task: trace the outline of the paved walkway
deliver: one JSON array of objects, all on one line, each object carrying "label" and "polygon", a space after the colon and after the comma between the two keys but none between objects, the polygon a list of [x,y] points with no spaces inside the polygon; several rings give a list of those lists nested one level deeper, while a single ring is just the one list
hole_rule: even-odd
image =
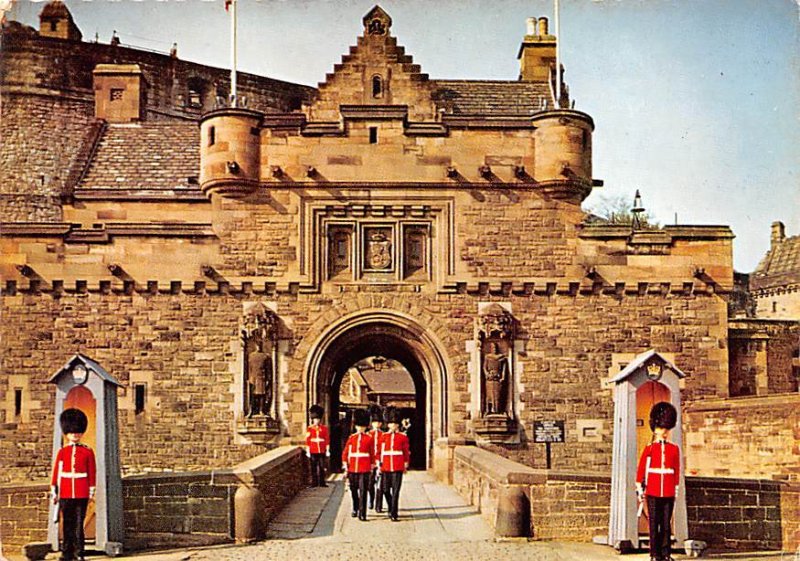
[{"label": "paved walkway", "polygon": [[[366,523],[350,517],[350,496],[339,475],[328,487],[306,489],[272,522],[268,530],[269,539],[253,545],[219,546],[123,557],[117,559],[135,561],[470,561],[613,561],[642,561],[648,559],[648,555],[636,554],[620,557],[611,547],[588,544],[549,542],[529,542],[525,540],[494,542],[490,528],[474,508],[469,506],[449,487],[439,483],[425,472],[410,472],[404,480],[400,498],[400,522],[391,522],[387,517],[370,511]],[[708,559],[739,561],[796,561],[794,555],[772,552],[762,554],[710,555]],[[682,555],[675,555],[676,560],[688,559]]]}]

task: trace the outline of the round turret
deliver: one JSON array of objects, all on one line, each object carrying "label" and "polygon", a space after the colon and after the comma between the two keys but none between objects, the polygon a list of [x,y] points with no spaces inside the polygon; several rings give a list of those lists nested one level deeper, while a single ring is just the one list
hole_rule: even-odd
[{"label": "round turret", "polygon": [[578,197],[582,201],[591,191],[592,177],[591,135],[594,129],[594,123],[589,115],[575,110],[552,110],[539,113],[531,117],[534,126],[535,154],[533,176],[537,182],[560,198],[569,198]]},{"label": "round turret", "polygon": [[254,191],[259,184],[260,150],[260,128],[263,115],[255,111],[238,108],[228,108],[209,112],[201,118],[200,187],[206,195],[218,194],[231,197],[244,196]]}]

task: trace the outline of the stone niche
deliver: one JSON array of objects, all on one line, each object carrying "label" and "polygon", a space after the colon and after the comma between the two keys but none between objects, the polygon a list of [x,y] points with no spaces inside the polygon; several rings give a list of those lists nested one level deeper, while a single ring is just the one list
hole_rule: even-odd
[{"label": "stone niche", "polygon": [[492,303],[480,307],[477,322],[476,344],[478,357],[477,366],[477,385],[480,394],[479,413],[473,423],[477,443],[508,444],[518,444],[520,440],[515,409],[514,344],[516,323],[509,309],[498,303]]}]

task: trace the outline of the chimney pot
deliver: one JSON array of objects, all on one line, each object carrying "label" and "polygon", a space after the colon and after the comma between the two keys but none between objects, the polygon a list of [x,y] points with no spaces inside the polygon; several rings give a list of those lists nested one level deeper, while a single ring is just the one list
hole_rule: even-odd
[{"label": "chimney pot", "polygon": [[538,20],[539,30],[539,35],[541,36],[545,36],[549,34],[548,24],[548,20],[546,17],[542,17]]},{"label": "chimney pot", "polygon": [[526,36],[535,36],[537,33],[537,19],[533,17],[526,18]]},{"label": "chimney pot", "polygon": [[777,221],[772,223],[771,228],[771,245],[773,246],[778,244],[782,242],[785,238],[785,226],[781,221]]}]

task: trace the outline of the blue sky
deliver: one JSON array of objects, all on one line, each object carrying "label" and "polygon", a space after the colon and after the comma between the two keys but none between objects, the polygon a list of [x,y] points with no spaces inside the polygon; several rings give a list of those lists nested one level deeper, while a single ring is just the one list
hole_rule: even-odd
[{"label": "blue sky", "polygon": [[[594,176],[605,180],[605,187],[595,191],[583,205],[590,208],[602,196],[631,198],[638,187],[648,211],[664,224],[700,224],[727,224],[735,231],[734,264],[739,271],[750,272],[769,248],[770,224],[777,219],[785,222],[788,235],[800,235],[800,17],[794,0],[561,0],[561,44],[566,76],[576,107],[595,118]],[[432,78],[517,79],[517,53],[528,16],[550,16],[553,31],[553,0],[384,0],[379,3],[393,18],[392,33]],[[323,80],[361,32],[361,19],[376,0],[239,0],[240,70],[311,85]],[[114,29],[123,43],[166,52],[177,41],[180,58],[225,67],[229,59],[229,24],[221,0],[65,0],[86,40],[108,42]],[[12,9],[11,18],[36,25],[43,2],[19,0]]]}]

